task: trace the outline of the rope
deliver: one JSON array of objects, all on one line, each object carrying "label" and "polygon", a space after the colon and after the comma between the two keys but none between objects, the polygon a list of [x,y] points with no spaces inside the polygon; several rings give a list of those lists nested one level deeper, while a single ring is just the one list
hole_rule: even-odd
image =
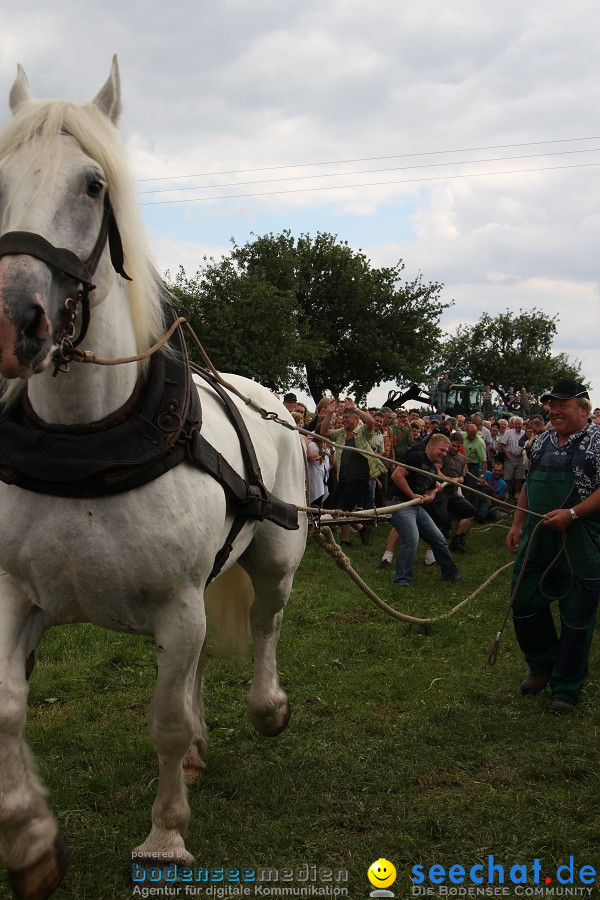
[{"label": "rope", "polygon": [[[415,505],[420,505],[423,499],[419,497],[412,500],[377,508],[350,511],[338,509],[330,509],[324,510],[320,507],[307,507],[296,506],[297,510],[310,514],[313,518],[318,520],[319,524],[342,524],[389,517],[392,512]],[[344,522],[344,517],[348,522]]]},{"label": "rope", "polygon": [[163,347],[168,341],[176,329],[182,324],[187,323],[186,317],[180,316],[175,321],[163,337],[152,346],[145,351],[135,356],[116,358],[110,359],[98,357],[91,351],[79,349],[74,349],[72,353],[72,362],[89,363],[104,366],[115,366],[144,360],[152,355]]},{"label": "rope", "polygon": [[471,594],[455,606],[448,612],[435,617],[421,618],[398,612],[378,596],[366,583],[353,568],[350,560],[336,541],[330,528],[326,527],[314,533],[313,537],[317,542],[332,558],[337,566],[344,571],[366,596],[370,598],[374,604],[395,619],[412,624],[423,625],[428,625],[448,619],[455,614],[489,585],[495,577],[513,565],[512,561],[503,566],[495,572]]}]

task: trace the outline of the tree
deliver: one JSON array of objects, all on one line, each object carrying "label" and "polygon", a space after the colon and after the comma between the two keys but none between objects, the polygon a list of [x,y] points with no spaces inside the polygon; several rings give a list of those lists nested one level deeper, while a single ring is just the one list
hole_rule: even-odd
[{"label": "tree", "polygon": [[331,234],[301,235],[296,241],[288,230],[279,235],[258,236],[241,247],[233,243],[232,253],[217,263],[211,260],[190,280],[181,269],[172,288],[181,303],[189,309],[193,323],[218,368],[248,375],[270,386],[282,388],[297,386],[309,391],[316,402],[327,390],[337,397],[348,391],[361,398],[385,379],[404,384],[423,379],[440,344],[441,331],[438,324],[442,312],[450,305],[440,302],[441,284],[423,282],[422,277],[402,282],[403,262],[387,268],[374,268],[362,251],[355,251]]},{"label": "tree", "polygon": [[444,343],[441,357],[440,370],[448,371],[455,382],[470,381],[485,384],[492,382],[501,392],[513,384],[517,390],[524,385],[536,397],[551,388],[558,380],[567,379],[582,381],[579,361],[571,362],[564,353],[552,355],[552,346],[556,334],[558,317],[551,317],[536,308],[529,312],[520,311],[516,316],[508,310],[494,317],[485,312],[475,325],[460,325],[454,336],[449,336]]},{"label": "tree", "polygon": [[[291,387],[302,370],[302,345],[290,324],[294,316],[294,296],[292,291],[281,290],[257,273],[240,273],[234,254],[216,263],[212,260],[205,260],[205,266],[192,278],[188,278],[182,266],[169,287],[179,305],[183,307],[208,355],[219,370],[239,374],[259,381],[272,389]],[[188,342],[191,357],[200,365],[204,365],[195,346]]]}]

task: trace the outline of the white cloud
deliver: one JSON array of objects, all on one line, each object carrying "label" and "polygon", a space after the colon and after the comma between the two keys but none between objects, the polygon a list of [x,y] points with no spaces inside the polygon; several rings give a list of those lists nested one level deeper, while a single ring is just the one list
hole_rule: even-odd
[{"label": "white cloud", "polygon": [[[230,188],[215,188],[216,195],[292,190],[261,198],[146,207],[160,269],[183,267],[193,273],[203,254],[218,255],[229,250],[229,236],[246,235],[249,228],[279,231],[291,222],[312,233],[327,227],[369,253],[376,265],[405,260],[409,277],[421,269],[426,279],[445,283],[445,296],[457,300],[443,323],[474,320],[483,312],[536,307],[561,315],[556,349],[578,356],[600,395],[600,367],[594,349],[598,304],[597,242],[600,202],[597,140],[516,148],[515,144],[594,136],[600,99],[597,45],[600,11],[594,0],[573,0],[568,4],[513,0],[494,4],[477,0],[408,0],[400,5],[378,0],[319,0],[289,5],[278,0],[190,2],[89,0],[84,18],[75,0],[31,0],[4,21],[0,74],[7,93],[20,61],[26,66],[34,95],[90,99],[106,79],[113,51],[119,53],[125,104],[123,131],[138,179],[214,172],[202,184],[238,183]],[[410,158],[372,161],[372,167],[447,165],[356,176],[355,182],[373,187],[309,191],[302,188],[327,186],[326,179],[250,185],[246,182],[371,167],[364,162],[321,170],[301,163],[411,154]],[[139,190],[195,184],[187,180],[171,183],[140,182]],[[243,173],[239,170],[298,163],[298,169]],[[595,151],[508,160],[545,151]],[[447,176],[510,171],[514,174],[462,178]],[[433,153],[471,147],[495,149],[457,153]],[[562,171],[515,172],[566,165]]]}]

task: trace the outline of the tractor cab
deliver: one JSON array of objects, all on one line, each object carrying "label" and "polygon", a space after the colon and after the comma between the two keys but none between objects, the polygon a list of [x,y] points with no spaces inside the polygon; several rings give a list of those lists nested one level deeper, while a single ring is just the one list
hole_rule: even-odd
[{"label": "tractor cab", "polygon": [[448,395],[445,413],[454,416],[461,414],[468,416],[481,411],[482,404],[483,386],[471,383],[469,384],[453,384]]}]

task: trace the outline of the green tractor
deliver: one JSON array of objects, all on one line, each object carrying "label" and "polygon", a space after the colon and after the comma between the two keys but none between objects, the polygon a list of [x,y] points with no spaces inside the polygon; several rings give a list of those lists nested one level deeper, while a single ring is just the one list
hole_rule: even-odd
[{"label": "green tractor", "polygon": [[461,414],[468,416],[481,411],[484,386],[471,383],[469,384],[453,384],[448,394],[445,412],[452,417]]},{"label": "green tractor", "polygon": [[[445,412],[452,417],[461,414],[467,416],[481,411],[484,386],[472,383],[467,384],[453,384],[448,394]],[[395,391],[390,391],[385,405],[394,409],[401,407],[409,400],[418,401],[421,405],[421,412],[431,413],[427,407],[432,405],[427,390],[413,383],[408,390],[403,392]]]}]

